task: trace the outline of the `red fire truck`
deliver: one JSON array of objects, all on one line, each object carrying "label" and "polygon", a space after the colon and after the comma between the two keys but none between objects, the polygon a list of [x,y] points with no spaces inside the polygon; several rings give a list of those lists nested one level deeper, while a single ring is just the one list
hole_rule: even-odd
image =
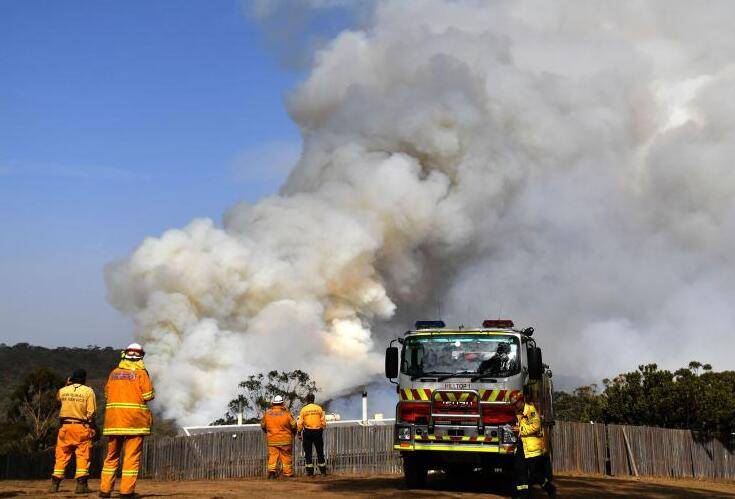
[{"label": "red fire truck", "polygon": [[385,374],[397,387],[398,399],[396,415],[394,448],[402,454],[405,480],[409,488],[424,486],[429,470],[443,470],[449,473],[462,472],[479,468],[492,472],[508,472],[512,465],[512,456],[515,450],[516,436],[510,429],[515,423],[514,409],[509,401],[513,392],[525,392],[526,398],[534,402],[542,417],[547,439],[554,421],[553,410],[551,371],[543,364],[541,351],[533,337],[534,328],[516,329],[511,320],[486,320],[480,328],[449,328],[441,321],[420,321],[401,338],[393,340],[386,352]]}]

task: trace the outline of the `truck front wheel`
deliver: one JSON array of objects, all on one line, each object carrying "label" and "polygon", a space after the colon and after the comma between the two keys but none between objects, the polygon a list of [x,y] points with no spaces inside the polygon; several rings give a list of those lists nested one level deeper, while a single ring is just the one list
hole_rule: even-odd
[{"label": "truck front wheel", "polygon": [[425,487],[427,478],[427,468],[425,463],[421,459],[416,456],[404,455],[403,460],[403,467],[405,483],[408,489]]}]

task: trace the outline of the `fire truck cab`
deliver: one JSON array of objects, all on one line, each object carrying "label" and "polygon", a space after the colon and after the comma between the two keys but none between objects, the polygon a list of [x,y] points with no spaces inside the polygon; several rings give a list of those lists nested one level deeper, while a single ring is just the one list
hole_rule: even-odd
[{"label": "fire truck cab", "polygon": [[542,417],[547,440],[554,421],[552,393],[551,372],[543,363],[541,350],[533,338],[533,328],[516,329],[511,320],[486,320],[480,328],[449,328],[441,321],[420,321],[401,338],[393,340],[386,352],[385,375],[397,385],[398,401],[396,411],[394,446],[402,455],[405,480],[409,488],[424,486],[429,470],[443,470],[448,473],[463,472],[479,468],[491,472],[508,472],[512,466],[512,457],[515,450],[516,435],[510,430],[517,420],[509,398],[515,392],[525,393],[526,398],[534,403]]}]

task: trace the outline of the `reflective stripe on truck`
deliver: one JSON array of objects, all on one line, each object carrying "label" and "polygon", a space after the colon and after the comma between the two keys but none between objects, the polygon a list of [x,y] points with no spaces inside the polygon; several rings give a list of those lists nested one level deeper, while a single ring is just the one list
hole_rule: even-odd
[{"label": "reflective stripe on truck", "polygon": [[394,450],[403,451],[446,451],[469,452],[491,453],[508,454],[513,454],[515,450],[515,446],[479,445],[464,444],[456,445],[437,443],[416,443],[405,442],[394,445]]},{"label": "reflective stripe on truck", "polygon": [[[513,394],[521,394],[520,390],[487,390],[479,389],[480,398],[482,402],[508,402]],[[417,389],[413,388],[404,388],[399,391],[400,401],[430,401],[433,390],[422,388]],[[454,395],[451,393],[444,393],[440,396],[447,401],[456,401],[448,398]]]}]

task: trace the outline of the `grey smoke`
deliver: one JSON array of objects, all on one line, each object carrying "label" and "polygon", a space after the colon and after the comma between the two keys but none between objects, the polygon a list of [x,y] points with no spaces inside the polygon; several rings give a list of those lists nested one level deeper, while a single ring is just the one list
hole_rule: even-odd
[{"label": "grey smoke", "polygon": [[280,193],[253,205],[240,204],[227,211],[222,228],[204,218],[145,241],[130,257],[107,268],[110,302],[136,319],[136,335],[146,346],[164,412],[186,423],[206,422],[220,414],[240,378],[260,370],[304,368],[313,374],[329,398],[349,393],[379,376],[386,340],[400,335],[415,318],[434,318],[439,307],[448,323],[474,325],[497,313],[536,327],[547,360],[561,376],[594,379],[652,360],[671,367],[695,358],[731,369],[734,279],[735,110],[732,20],[735,4],[727,1],[584,2],[399,0],[378,3],[365,29],[343,32],[316,56],[309,78],[291,94],[287,107],[303,134],[303,152]]},{"label": "grey smoke", "polygon": [[362,22],[373,10],[376,0],[244,0],[243,5],[246,14],[259,24],[264,44],[276,57],[281,64],[291,69],[307,70],[313,61],[314,54],[329,43],[330,39],[341,31]]}]

